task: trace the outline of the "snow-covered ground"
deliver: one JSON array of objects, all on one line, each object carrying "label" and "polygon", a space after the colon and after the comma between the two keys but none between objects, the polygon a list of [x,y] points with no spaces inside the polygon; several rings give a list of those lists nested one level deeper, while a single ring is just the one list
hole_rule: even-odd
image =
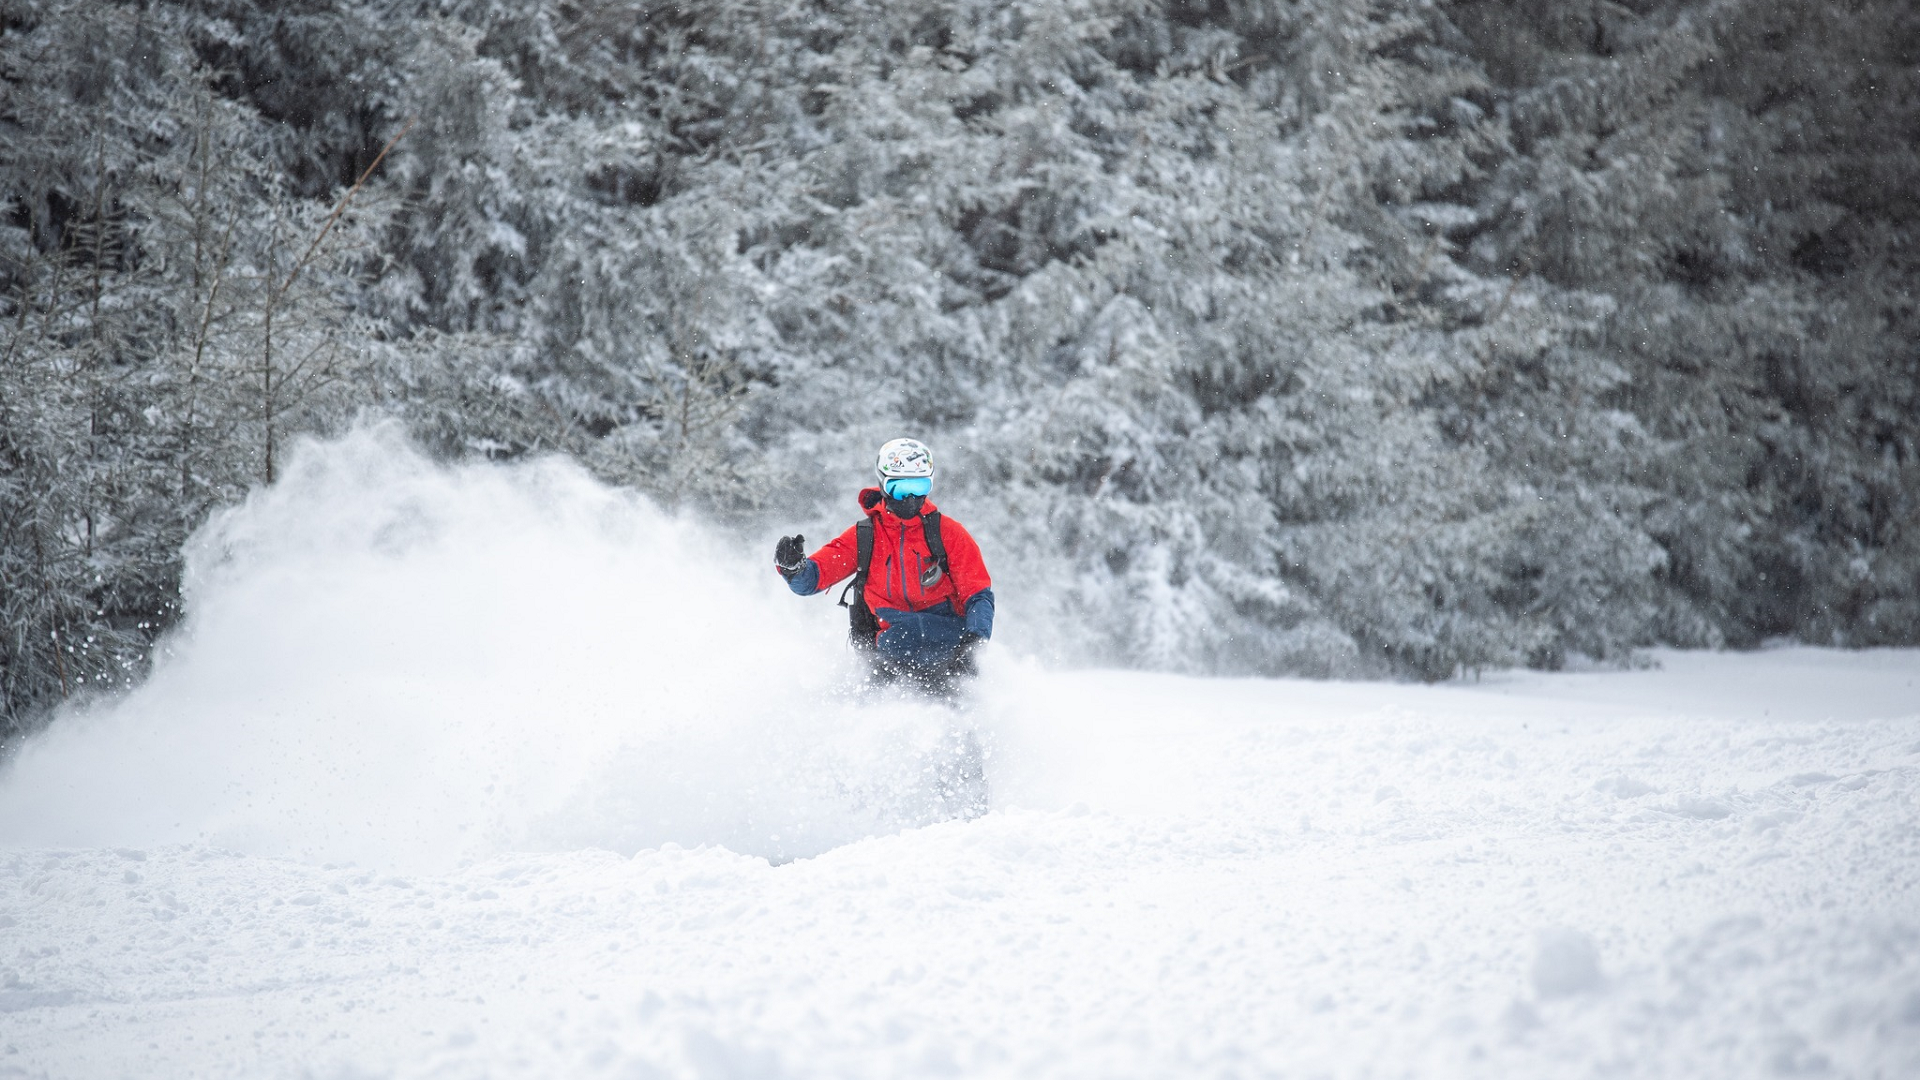
[{"label": "snow-covered ground", "polygon": [[[207,530],[193,559],[189,626],[140,692],[62,719],[0,774],[0,1076],[1214,1077],[1218,1076],[1920,1076],[1920,651],[1660,654],[1654,671],[1508,676],[1438,687],[1053,671],[999,654],[967,710],[845,696],[831,613],[785,595],[758,560],[715,555],[700,533],[557,468],[442,472],[365,433],[303,455],[285,482]],[[943,739],[969,725],[987,749],[991,812],[937,823]]]}]

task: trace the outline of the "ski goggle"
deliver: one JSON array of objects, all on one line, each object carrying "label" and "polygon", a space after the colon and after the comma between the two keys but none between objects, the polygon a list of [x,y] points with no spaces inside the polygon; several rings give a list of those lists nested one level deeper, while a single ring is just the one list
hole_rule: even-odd
[{"label": "ski goggle", "polygon": [[916,496],[924,497],[930,493],[932,484],[931,476],[887,479],[883,483],[883,490],[888,498],[898,500]]}]

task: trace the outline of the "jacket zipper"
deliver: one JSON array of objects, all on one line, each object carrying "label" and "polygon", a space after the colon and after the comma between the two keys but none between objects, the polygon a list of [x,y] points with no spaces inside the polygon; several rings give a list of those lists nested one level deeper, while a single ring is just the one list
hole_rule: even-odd
[{"label": "jacket zipper", "polygon": [[899,594],[905,608],[909,611],[913,610],[912,599],[908,592],[907,575],[905,568],[906,540],[906,531],[904,521],[900,527],[899,538],[899,553],[897,563],[901,583]]}]

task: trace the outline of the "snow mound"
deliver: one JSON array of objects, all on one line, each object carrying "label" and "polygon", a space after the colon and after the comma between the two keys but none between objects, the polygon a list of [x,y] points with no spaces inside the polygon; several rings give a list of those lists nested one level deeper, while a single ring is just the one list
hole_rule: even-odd
[{"label": "snow mound", "polygon": [[132,695],[63,716],[19,753],[0,782],[0,845],[145,847],[184,842],[313,861],[435,866],[503,851],[717,845],[782,861],[943,815],[938,769],[951,757],[953,714],[938,705],[850,698],[851,663],[827,605],[797,603],[772,574],[705,531],[559,461],[447,467],[425,460],[389,425],[298,448],[282,481],[211,521],[190,544],[185,584],[187,618],[159,656],[152,678]]},{"label": "snow mound", "polygon": [[1562,997],[1599,990],[1604,984],[1597,950],[1591,938],[1579,931],[1563,927],[1544,928],[1536,934],[1536,952],[1531,971],[1532,982],[1538,995],[1543,998]]}]

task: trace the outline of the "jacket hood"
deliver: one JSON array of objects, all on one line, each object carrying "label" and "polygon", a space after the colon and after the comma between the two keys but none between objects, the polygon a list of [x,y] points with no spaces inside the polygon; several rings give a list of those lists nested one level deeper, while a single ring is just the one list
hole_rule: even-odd
[{"label": "jacket hood", "polygon": [[[885,509],[885,495],[878,486],[862,489],[858,494],[857,499],[862,510],[867,516],[877,519],[890,519],[897,522],[902,520],[887,513]],[[929,495],[923,504],[921,514],[936,512],[938,508]]]}]

